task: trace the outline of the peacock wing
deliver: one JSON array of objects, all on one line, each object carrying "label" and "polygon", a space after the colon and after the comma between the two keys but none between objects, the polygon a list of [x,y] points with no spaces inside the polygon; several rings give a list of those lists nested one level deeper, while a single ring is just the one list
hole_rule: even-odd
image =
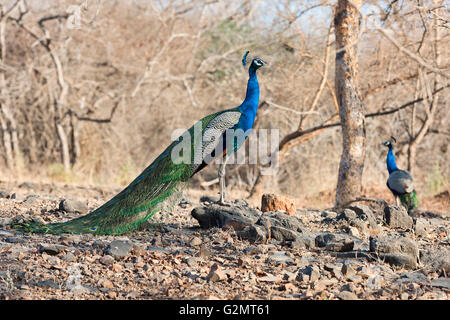
[{"label": "peacock wing", "polygon": [[396,170],[390,174],[387,183],[389,188],[393,190],[399,194],[403,194],[412,192],[414,189],[414,184],[413,179],[409,172],[408,172],[404,170]]}]

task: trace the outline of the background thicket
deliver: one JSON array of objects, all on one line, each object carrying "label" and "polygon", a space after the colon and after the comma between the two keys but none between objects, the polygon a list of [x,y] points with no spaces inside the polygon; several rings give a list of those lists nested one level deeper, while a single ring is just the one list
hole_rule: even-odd
[{"label": "background thicket", "polygon": [[[257,127],[280,129],[280,139],[294,132],[298,137],[289,140],[280,156],[280,170],[261,190],[279,192],[295,198],[334,193],[342,149],[340,125],[321,128],[339,121],[334,82],[335,52],[333,25],[334,1],[293,1],[287,0],[243,1],[124,1],[102,0],[67,1],[7,1],[2,1],[0,28],[1,51],[0,64],[0,180],[29,179],[83,184],[126,185],[148,165],[170,142],[173,130],[189,127],[197,120],[208,114],[239,105],[244,97],[247,74],[240,62],[246,49],[270,63],[260,72],[261,103]],[[366,114],[367,147],[363,183],[367,191],[385,188],[387,176],[385,164],[386,149],[380,143],[393,136],[397,139],[396,151],[399,167],[412,171],[419,195],[431,196],[449,189],[449,152],[450,121],[448,101],[449,33],[448,5],[444,1],[394,0],[390,1],[363,1],[359,40],[359,87]],[[235,166],[227,172],[229,187],[248,196],[257,180],[259,170],[256,165]],[[216,188],[217,168],[212,166],[193,179],[192,188],[211,191]]]}]

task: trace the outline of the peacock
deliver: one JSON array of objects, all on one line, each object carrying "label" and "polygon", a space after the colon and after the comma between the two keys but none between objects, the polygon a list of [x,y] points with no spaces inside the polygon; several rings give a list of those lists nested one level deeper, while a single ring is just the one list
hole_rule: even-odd
[{"label": "peacock", "polygon": [[395,144],[396,140],[393,136],[390,140],[386,141],[382,144],[389,148],[386,160],[387,167],[389,174],[387,182],[387,186],[393,194],[395,198],[397,207],[399,204],[399,198],[401,203],[409,212],[413,209],[418,208],[418,199],[416,193],[414,189],[414,184],[412,176],[409,172],[405,170],[401,170],[397,167],[395,158],[393,150],[393,141]]},{"label": "peacock", "polygon": [[[172,205],[173,200],[187,185],[191,177],[200,171],[217,158],[224,159],[219,167],[220,203],[225,203],[225,164],[230,155],[241,147],[246,138],[242,139],[227,139],[229,130],[248,132],[253,126],[259,103],[259,86],[256,71],[267,63],[255,56],[251,61],[248,71],[249,75],[245,99],[240,106],[209,115],[201,119],[174,141],[136,178],[123,190],[94,211],[81,217],[66,222],[46,224],[35,222],[23,222],[11,224],[13,228],[26,232],[56,234],[69,233],[74,234],[91,233],[97,235],[110,235],[121,234],[137,229],[156,213]],[[249,52],[247,50],[241,62],[245,68]]]}]

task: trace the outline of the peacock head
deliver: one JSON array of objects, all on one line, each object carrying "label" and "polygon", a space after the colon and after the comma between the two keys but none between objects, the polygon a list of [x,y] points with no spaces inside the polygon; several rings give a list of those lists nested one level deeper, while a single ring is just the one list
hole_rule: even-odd
[{"label": "peacock head", "polygon": [[391,136],[391,139],[384,142],[382,144],[390,149],[393,147],[393,143],[396,143],[396,141],[395,137]]},{"label": "peacock head", "polygon": [[[260,58],[256,57],[252,59],[249,69],[254,69],[255,71],[257,70],[261,67],[267,64],[267,62],[266,62]],[[242,61],[243,66],[245,67],[247,63],[246,64],[248,53],[249,55],[249,51],[247,51],[244,55]]]}]

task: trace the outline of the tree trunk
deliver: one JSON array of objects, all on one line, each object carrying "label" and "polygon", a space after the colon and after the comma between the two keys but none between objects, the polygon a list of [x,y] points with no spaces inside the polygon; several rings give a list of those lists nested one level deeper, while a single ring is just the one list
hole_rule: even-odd
[{"label": "tree trunk", "polygon": [[13,169],[13,158],[11,142],[11,136],[8,130],[7,131],[7,126],[6,121],[5,121],[0,112],[0,126],[2,130],[3,141],[3,145],[5,149],[5,157],[6,165],[9,170]]},{"label": "tree trunk", "polygon": [[335,25],[336,47],[336,65],[335,69],[336,85],[336,89],[339,105],[339,111],[342,130],[343,144],[343,149],[339,169],[336,196],[336,206],[341,206],[359,196],[362,189],[362,177],[364,165],[366,140],[364,109],[358,89],[357,76],[358,67],[357,54],[357,48],[359,32],[359,17],[358,8],[362,5],[362,0],[355,0],[351,1],[343,0],[339,0],[336,9],[334,21]]}]

